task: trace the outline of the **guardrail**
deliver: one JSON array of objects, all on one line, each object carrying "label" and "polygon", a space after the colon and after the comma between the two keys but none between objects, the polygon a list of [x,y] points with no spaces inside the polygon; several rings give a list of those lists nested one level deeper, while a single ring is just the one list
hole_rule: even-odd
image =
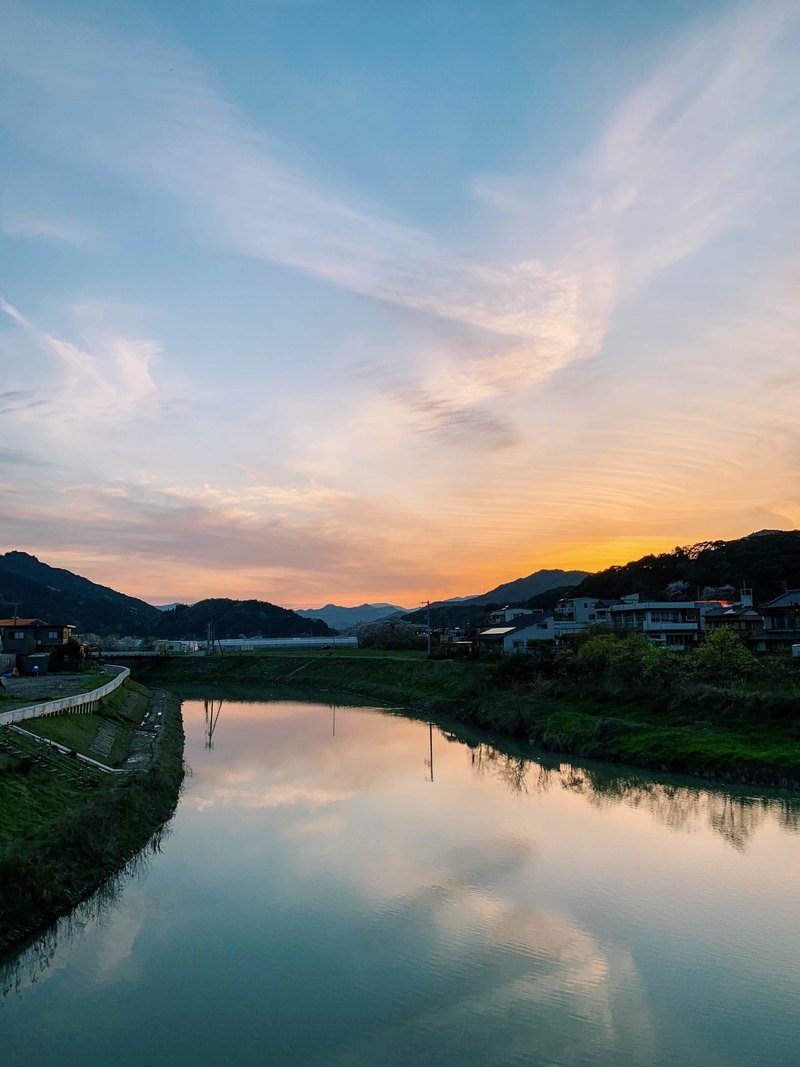
[{"label": "guardrail", "polygon": [[79,713],[88,713],[96,710],[100,700],[114,691],[130,676],[130,669],[123,667],[115,667],[118,673],[105,685],[90,692],[25,706],[0,713],[0,725],[8,725],[27,720],[66,712]]}]

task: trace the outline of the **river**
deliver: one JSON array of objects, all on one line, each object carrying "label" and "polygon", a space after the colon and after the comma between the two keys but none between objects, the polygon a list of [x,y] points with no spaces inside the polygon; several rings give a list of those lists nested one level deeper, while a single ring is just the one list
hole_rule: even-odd
[{"label": "river", "polygon": [[533,752],[504,751],[475,736],[468,743],[435,726],[377,709],[298,702],[185,701],[186,758],[193,770],[174,818],[159,843],[118,881],[22,954],[6,974],[0,1016],[0,1059],[4,1066],[115,1067],[445,1065],[784,1065],[800,1064],[800,805],[785,798],[568,762]]}]

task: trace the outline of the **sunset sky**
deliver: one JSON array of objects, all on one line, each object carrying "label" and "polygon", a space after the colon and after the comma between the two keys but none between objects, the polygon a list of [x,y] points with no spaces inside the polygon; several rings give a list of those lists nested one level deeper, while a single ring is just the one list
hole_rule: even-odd
[{"label": "sunset sky", "polygon": [[795,2],[722,3],[711,0],[411,0],[400,5],[363,0],[116,0],[0,2],[0,550],[18,548],[154,603],[217,596],[255,597],[292,607],[383,600],[404,604],[478,592],[546,566],[593,569],[695,541],[800,526],[800,6]]}]

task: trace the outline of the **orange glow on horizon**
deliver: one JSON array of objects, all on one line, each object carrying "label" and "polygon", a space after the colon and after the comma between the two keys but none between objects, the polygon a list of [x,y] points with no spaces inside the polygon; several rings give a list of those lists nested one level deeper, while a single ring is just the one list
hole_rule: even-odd
[{"label": "orange glow on horizon", "polygon": [[[150,603],[193,602],[208,598],[259,599],[295,609],[318,608],[329,602],[352,605],[368,602],[396,603],[411,608],[425,601],[482,594],[497,586],[545,569],[584,570],[591,573],[615,565],[622,565],[646,555],[670,552],[679,544],[695,543],[692,539],[666,536],[649,539],[642,537],[612,537],[595,541],[558,542],[536,550],[535,555],[516,552],[487,566],[485,559],[477,560],[466,555],[450,559],[446,581],[432,573],[431,581],[423,586],[396,582],[382,587],[346,583],[323,575],[272,573],[267,569],[257,574],[249,567],[204,568],[157,560],[147,567],[111,556],[87,558],[74,551],[31,549],[42,561],[56,567],[62,567],[96,582]],[[726,539],[745,535],[734,531]],[[302,588],[306,595],[297,595]]]}]

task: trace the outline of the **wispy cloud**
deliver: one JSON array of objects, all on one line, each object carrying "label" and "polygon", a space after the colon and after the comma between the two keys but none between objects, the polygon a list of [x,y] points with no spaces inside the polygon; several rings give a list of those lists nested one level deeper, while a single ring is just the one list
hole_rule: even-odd
[{"label": "wispy cloud", "polygon": [[[53,358],[61,373],[58,385],[45,402],[40,399],[26,406],[38,406],[45,403],[70,423],[78,418],[107,419],[136,414],[155,405],[158,400],[158,392],[151,373],[152,362],[160,352],[160,346],[152,341],[110,336],[100,339],[97,352],[91,352],[39,328],[8,302],[0,297],[0,310],[21,329],[38,350]],[[17,411],[25,411],[27,395],[25,390],[0,395],[0,404],[5,395]]]},{"label": "wispy cloud", "polygon": [[78,220],[66,218],[56,218],[6,211],[0,221],[0,229],[6,236],[14,238],[38,239],[65,243],[79,248],[90,247],[96,243],[97,233],[93,228]]}]

